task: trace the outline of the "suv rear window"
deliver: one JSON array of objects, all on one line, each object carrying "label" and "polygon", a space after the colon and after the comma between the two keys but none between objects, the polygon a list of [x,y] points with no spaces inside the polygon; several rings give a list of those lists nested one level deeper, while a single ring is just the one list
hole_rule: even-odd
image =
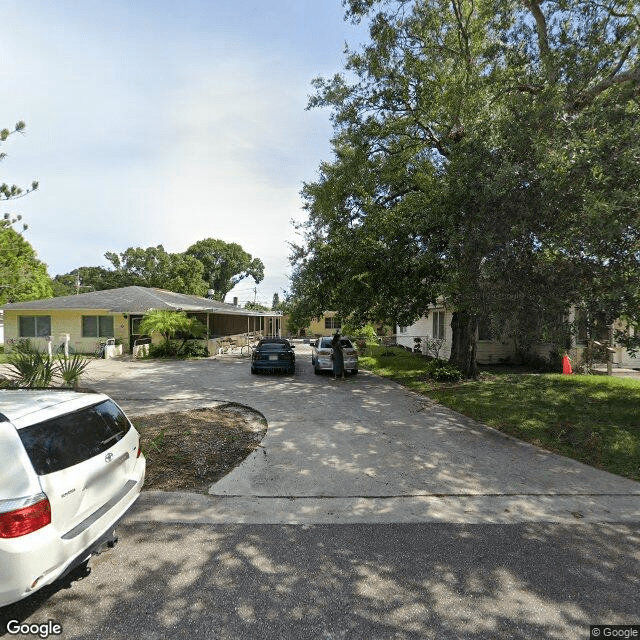
[{"label": "suv rear window", "polygon": [[18,430],[22,442],[38,475],[44,475],[65,469],[95,456],[109,449],[129,431],[131,424],[113,401],[108,400],[99,404]]}]

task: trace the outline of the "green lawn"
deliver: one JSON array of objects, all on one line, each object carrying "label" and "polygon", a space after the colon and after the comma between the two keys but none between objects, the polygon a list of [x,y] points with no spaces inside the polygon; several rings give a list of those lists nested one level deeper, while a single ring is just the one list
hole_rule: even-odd
[{"label": "green lawn", "polygon": [[480,422],[524,440],[616,474],[640,481],[640,380],[611,377],[529,373],[507,368],[481,368],[480,380],[446,384],[431,381],[424,375],[425,360],[401,349],[369,346],[360,359],[360,367],[394,380]]}]

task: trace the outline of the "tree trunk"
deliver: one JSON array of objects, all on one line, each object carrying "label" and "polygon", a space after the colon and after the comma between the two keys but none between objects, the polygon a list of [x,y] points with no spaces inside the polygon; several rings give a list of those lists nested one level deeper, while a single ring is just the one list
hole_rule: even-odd
[{"label": "tree trunk", "polygon": [[470,378],[476,378],[478,373],[477,363],[476,359],[477,353],[477,344],[476,340],[477,320],[476,316],[466,311],[455,311],[451,322],[452,332],[452,343],[449,361],[461,370],[465,377]]}]

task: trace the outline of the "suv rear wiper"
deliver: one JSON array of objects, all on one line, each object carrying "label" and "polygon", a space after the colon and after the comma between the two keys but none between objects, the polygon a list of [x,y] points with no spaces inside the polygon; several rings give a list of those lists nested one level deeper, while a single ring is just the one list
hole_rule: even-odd
[{"label": "suv rear wiper", "polygon": [[101,442],[101,444],[105,445],[106,444],[112,440],[115,439],[119,440],[120,438],[118,437],[123,435],[124,431],[117,432],[117,433]]}]

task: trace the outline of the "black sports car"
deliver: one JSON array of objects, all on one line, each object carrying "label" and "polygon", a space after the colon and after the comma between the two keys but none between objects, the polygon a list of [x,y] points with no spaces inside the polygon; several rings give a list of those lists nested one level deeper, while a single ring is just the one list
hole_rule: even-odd
[{"label": "black sports car", "polygon": [[280,338],[263,338],[258,344],[252,353],[251,366],[251,373],[254,374],[260,371],[279,371],[291,374],[295,372],[295,358],[294,347],[288,340]]}]

